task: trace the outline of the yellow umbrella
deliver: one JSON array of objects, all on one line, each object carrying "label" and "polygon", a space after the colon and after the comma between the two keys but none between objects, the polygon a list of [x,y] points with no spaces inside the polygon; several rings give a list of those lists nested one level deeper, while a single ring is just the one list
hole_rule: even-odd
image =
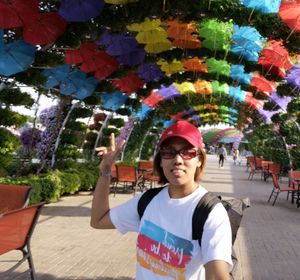
[{"label": "yellow umbrella", "polygon": [[175,59],[170,63],[162,59],[158,61],[157,64],[161,66],[161,70],[167,74],[167,75],[171,75],[175,73],[182,72],[184,72],[185,71],[181,62]]},{"label": "yellow umbrella", "polygon": [[160,42],[168,41],[167,39],[167,35],[166,31],[162,28],[161,27],[157,27],[157,28],[151,30],[141,31],[138,33],[136,37],[135,37],[138,42],[142,44],[146,44],[151,43],[149,44]]},{"label": "yellow umbrella", "polygon": [[187,94],[191,94],[196,93],[195,87],[194,87],[193,83],[189,82],[184,82],[180,84],[176,83],[173,83],[173,86],[183,95]]},{"label": "yellow umbrella", "polygon": [[127,29],[130,31],[134,32],[147,31],[155,29],[161,26],[161,22],[159,19],[155,19],[151,20],[149,18],[145,18],[145,21],[140,23],[134,23],[130,25],[127,25]]},{"label": "yellow umbrella", "polygon": [[150,43],[146,44],[144,48],[146,52],[151,53],[160,53],[171,49],[172,45],[171,42],[166,39],[167,40],[155,43]]}]

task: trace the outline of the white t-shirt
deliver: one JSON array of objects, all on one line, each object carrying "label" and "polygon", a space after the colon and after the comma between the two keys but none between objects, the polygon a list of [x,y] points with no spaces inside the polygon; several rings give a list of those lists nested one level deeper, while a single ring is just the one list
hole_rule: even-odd
[{"label": "white t-shirt", "polygon": [[213,260],[224,260],[232,267],[231,252],[231,231],[230,222],[226,211],[222,204],[218,203],[210,213],[204,226],[201,245],[201,249],[197,240],[192,240],[192,218],[195,207],[203,195],[207,192],[203,187],[199,186],[194,192],[187,196],[179,199],[173,199],[169,197],[168,188],[165,188],[154,197],[147,207],[144,213],[141,222],[137,211],[137,204],[141,194],[138,195],[129,201],[110,210],[110,217],[115,227],[123,234],[129,231],[139,232],[137,240],[137,254],[136,279],[140,280],[159,279],[183,279],[194,280],[205,279],[205,270],[203,265]]}]

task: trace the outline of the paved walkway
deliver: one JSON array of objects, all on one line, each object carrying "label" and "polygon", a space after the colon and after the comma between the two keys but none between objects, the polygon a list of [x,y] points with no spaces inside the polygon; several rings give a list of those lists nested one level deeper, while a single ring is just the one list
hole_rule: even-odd
[{"label": "paved walkway", "polygon": [[[136,234],[132,233],[122,236],[115,230],[102,231],[91,229],[89,225],[89,217],[92,196],[88,193],[81,194],[62,198],[59,202],[47,205],[43,210],[32,239],[32,252],[38,280],[69,280],[73,279],[88,280],[96,279],[101,280],[121,279],[126,280],[134,279],[135,261],[135,240]],[[252,206],[246,210],[238,235],[235,246],[239,257],[239,263],[235,279],[256,280],[300,280],[300,209],[285,199],[285,194],[280,195],[274,208],[266,202],[272,188],[271,182],[264,182],[260,180],[259,175],[255,175],[253,181],[247,181],[245,162],[240,166],[234,166],[231,159],[226,160],[224,169],[217,168],[217,157],[209,155],[207,170],[202,184],[209,190],[218,193],[225,197],[250,197]],[[11,252],[0,257],[0,280],[29,280],[30,278],[26,272],[27,264],[22,264],[18,270],[8,276],[4,272],[12,265],[14,260],[22,255],[18,252]],[[116,198],[111,195],[111,204],[116,205],[129,199],[133,195],[127,194],[117,194]]]}]

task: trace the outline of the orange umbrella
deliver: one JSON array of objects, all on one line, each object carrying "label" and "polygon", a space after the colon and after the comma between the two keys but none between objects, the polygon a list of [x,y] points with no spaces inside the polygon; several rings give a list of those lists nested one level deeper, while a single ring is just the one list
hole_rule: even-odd
[{"label": "orange umbrella", "polygon": [[206,94],[208,95],[213,93],[213,91],[211,83],[209,81],[203,80],[198,79],[194,84],[195,90],[196,88],[196,93],[201,94]]},{"label": "orange umbrella", "polygon": [[203,59],[200,59],[196,57],[193,58],[184,60],[183,63],[184,68],[188,71],[198,72],[207,73],[208,73],[207,65],[205,63]]}]

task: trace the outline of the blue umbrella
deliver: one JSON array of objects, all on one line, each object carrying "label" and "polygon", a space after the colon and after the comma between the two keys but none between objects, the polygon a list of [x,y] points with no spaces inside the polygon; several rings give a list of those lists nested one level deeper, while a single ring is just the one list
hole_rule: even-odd
[{"label": "blue umbrella", "polygon": [[131,52],[127,53],[117,56],[117,59],[120,64],[132,66],[137,65],[143,63],[145,58],[146,54],[145,50],[142,48],[136,48]]},{"label": "blue umbrella", "polygon": [[61,4],[59,9],[59,13],[66,21],[71,22],[84,22],[89,20],[99,15],[101,12],[104,6],[104,4],[103,0],[61,0]]},{"label": "blue umbrella", "polygon": [[250,85],[250,82],[252,78],[252,73],[248,74],[244,72],[244,66],[242,65],[231,65],[230,72],[230,76],[231,78],[239,83]]},{"label": "blue umbrella", "polygon": [[35,56],[35,47],[21,40],[19,40],[6,44],[3,43],[3,38],[2,36],[0,47],[0,74],[6,76],[10,76],[23,71],[30,67],[34,60]]},{"label": "blue umbrella", "polygon": [[48,79],[44,86],[47,90],[48,89],[52,88],[58,85],[62,82],[66,80],[70,71],[70,67],[68,64],[64,64],[50,69],[46,69],[42,72]]},{"label": "blue umbrella", "polygon": [[103,105],[104,108],[109,109],[113,111],[115,111],[125,104],[126,101],[129,97],[126,95],[125,95],[118,91],[114,91],[116,92],[108,93],[103,93],[100,95]]},{"label": "blue umbrella", "polygon": [[281,0],[240,0],[241,3],[247,7],[250,8],[261,11],[261,12],[266,13],[278,13],[280,5],[281,5]]},{"label": "blue umbrella", "polygon": [[122,34],[113,35],[111,39],[111,43],[109,45],[106,50],[107,53],[113,56],[117,56],[126,54],[136,50],[136,48],[138,45],[138,43],[135,38],[125,35],[127,34],[122,33]]},{"label": "blue umbrella", "polygon": [[265,41],[266,41],[254,27],[250,27],[244,26],[241,27],[237,25],[233,25],[234,31],[233,36],[232,34],[232,39],[234,43],[231,48],[231,52],[232,52],[237,55],[239,55],[248,60],[251,61],[257,62],[258,60],[259,55],[264,46]]},{"label": "blue umbrella", "polygon": [[138,112],[134,112],[132,113],[132,117],[139,118],[137,119],[143,120],[147,117],[150,112],[154,110],[154,109],[144,104],[142,104],[141,108]]},{"label": "blue umbrella", "polygon": [[81,100],[89,96],[93,93],[99,81],[92,77],[88,78],[87,79],[85,73],[79,70],[75,70],[75,71],[69,73],[68,77],[60,84],[60,93],[64,95],[66,95],[75,94],[76,98],[80,99]]}]

